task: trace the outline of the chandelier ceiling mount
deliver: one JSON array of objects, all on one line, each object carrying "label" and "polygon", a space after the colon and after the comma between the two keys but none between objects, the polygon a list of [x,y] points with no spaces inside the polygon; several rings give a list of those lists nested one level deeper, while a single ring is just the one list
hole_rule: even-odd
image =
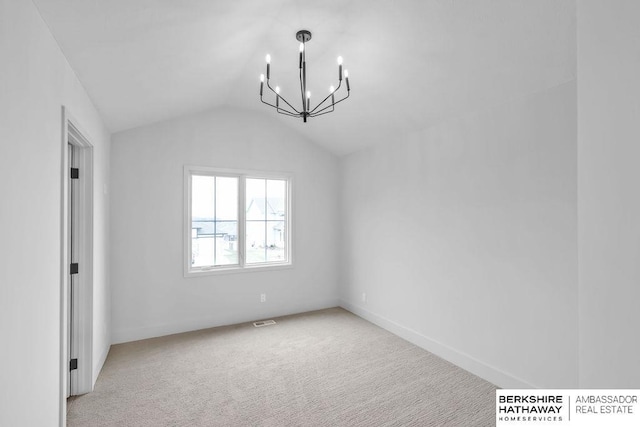
[{"label": "chandelier ceiling mount", "polygon": [[301,30],[296,33],[296,38],[299,42],[304,43],[309,42],[307,41],[311,40],[312,36],[311,32],[307,30]]}]

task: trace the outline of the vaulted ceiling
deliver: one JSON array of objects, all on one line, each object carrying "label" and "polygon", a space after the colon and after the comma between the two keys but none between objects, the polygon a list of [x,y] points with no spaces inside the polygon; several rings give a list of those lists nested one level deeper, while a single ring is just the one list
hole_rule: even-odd
[{"label": "vaulted ceiling", "polygon": [[[340,156],[371,144],[393,140],[406,133],[418,131],[450,118],[545,90],[575,78],[576,46],[575,0],[241,0],[33,0],[112,133],[213,108],[232,107],[262,111]],[[294,34],[300,29],[309,29],[314,35],[307,47],[310,89],[313,100],[327,94],[329,85],[337,83],[336,56],[343,56],[352,87],[351,98],[338,106],[336,112],[304,122],[280,115],[259,102],[259,74],[264,73],[266,52],[272,55],[272,81],[283,88],[283,96],[298,101],[298,44]]]}]

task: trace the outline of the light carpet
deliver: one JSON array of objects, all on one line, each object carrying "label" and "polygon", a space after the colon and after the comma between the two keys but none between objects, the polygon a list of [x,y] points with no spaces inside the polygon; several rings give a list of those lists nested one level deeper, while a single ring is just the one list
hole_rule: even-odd
[{"label": "light carpet", "polygon": [[340,308],[324,310],[277,318],[277,325],[255,328],[251,323],[208,329],[112,346],[93,393],[71,398],[68,406],[68,426],[410,426],[491,426],[495,424],[495,386],[392,334]]}]

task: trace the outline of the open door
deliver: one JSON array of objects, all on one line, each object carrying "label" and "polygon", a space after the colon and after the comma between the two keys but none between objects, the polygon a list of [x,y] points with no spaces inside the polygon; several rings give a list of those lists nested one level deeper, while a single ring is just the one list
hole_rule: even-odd
[{"label": "open door", "polygon": [[91,392],[93,388],[93,146],[80,130],[77,123],[63,106],[62,184],[61,277],[61,288],[60,399],[60,425],[65,425],[66,417],[66,400],[70,396]]},{"label": "open door", "polygon": [[68,143],[68,162],[69,166],[68,181],[68,253],[69,264],[67,294],[67,317],[68,321],[67,332],[68,342],[67,347],[68,351],[67,356],[68,369],[67,382],[67,396],[78,394],[78,338],[79,325],[75,324],[79,319],[77,311],[79,307],[77,299],[79,290],[81,285],[80,281],[78,252],[80,248],[81,234],[81,228],[79,222],[80,207],[79,203],[80,199],[80,176],[78,162],[80,148]]}]

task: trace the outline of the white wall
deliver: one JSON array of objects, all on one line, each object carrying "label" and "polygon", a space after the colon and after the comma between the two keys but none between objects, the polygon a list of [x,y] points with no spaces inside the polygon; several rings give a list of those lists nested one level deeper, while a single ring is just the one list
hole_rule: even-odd
[{"label": "white wall", "polygon": [[101,190],[108,180],[110,137],[93,105],[51,35],[32,2],[19,0],[0,0],[0,179],[1,208],[0,215],[0,357],[0,426],[58,426],[62,412],[60,389],[61,286],[60,281],[61,213],[62,105],[67,106],[94,145],[95,173],[94,242],[95,294],[94,344],[96,364],[109,346],[109,306],[107,261],[108,249],[108,200]]},{"label": "white wall", "polygon": [[578,285],[577,278],[576,85],[573,81],[526,98],[464,116],[423,131],[346,157],[341,162],[343,189],[341,202],[344,260],[341,292],[344,306],[503,387],[576,387],[578,379],[577,353]]},{"label": "white wall", "polygon": [[[334,306],[337,302],[337,223],[338,162],[335,157],[282,125],[271,112],[259,113],[237,110],[215,110],[204,113],[115,134],[112,152],[112,229],[113,341],[120,342]],[[228,168],[293,172],[294,268],[276,271],[244,272],[193,278],[183,278],[183,165],[196,165]],[[267,293],[267,303],[259,303],[259,293]]]},{"label": "white wall", "polygon": [[638,307],[640,299],[640,129],[640,46],[640,3],[633,0],[600,1],[582,0],[578,2],[578,137],[579,205],[580,337],[580,385],[584,387],[623,388],[640,388],[640,311]]}]

